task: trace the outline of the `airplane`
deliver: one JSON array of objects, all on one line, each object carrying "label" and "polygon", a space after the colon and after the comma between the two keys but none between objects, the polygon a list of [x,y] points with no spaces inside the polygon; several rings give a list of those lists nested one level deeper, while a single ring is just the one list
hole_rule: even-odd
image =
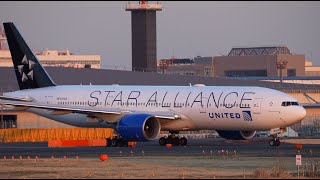
[{"label": "airplane", "polygon": [[285,132],[286,127],[301,121],[306,115],[306,110],[300,105],[296,99],[282,92],[268,88],[247,86],[206,86],[201,84],[188,86],[133,86],[111,85],[56,85],[26,43],[12,22],[6,22],[4,26],[14,66],[16,76],[20,90],[12,92],[5,92],[0,98],[0,104],[4,107],[28,111],[41,116],[63,123],[78,127],[97,128],[113,128],[118,137],[107,139],[108,145],[115,146],[121,144],[128,144],[128,141],[149,141],[154,140],[160,136],[160,131],[169,131],[170,135],[159,138],[159,145],[169,144],[187,146],[187,137],[179,137],[179,131],[216,130],[221,137],[230,140],[247,140],[255,136],[256,132],[270,130],[272,138],[269,142],[269,146],[280,146],[279,134]]}]

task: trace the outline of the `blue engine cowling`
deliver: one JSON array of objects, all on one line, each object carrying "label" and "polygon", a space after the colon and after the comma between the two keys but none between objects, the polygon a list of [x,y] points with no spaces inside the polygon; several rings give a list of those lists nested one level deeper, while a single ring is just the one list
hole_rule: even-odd
[{"label": "blue engine cowling", "polygon": [[223,138],[230,140],[247,140],[253,138],[256,133],[256,131],[231,131],[221,130],[217,130],[218,134]]},{"label": "blue engine cowling", "polygon": [[159,134],[160,132],[161,126],[159,120],[155,117],[149,114],[128,114],[120,119],[118,122],[116,130],[121,136],[124,139],[128,141],[146,141],[155,139]]}]

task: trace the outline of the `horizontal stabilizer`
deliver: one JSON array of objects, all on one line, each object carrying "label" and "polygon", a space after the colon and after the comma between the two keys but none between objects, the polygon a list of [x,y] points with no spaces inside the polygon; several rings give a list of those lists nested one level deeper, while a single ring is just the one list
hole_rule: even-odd
[{"label": "horizontal stabilizer", "polygon": [[0,99],[3,100],[19,101],[28,102],[32,102],[32,99],[30,98],[24,98],[14,97],[0,96]]},{"label": "horizontal stabilizer", "polygon": [[88,114],[93,113],[112,114],[116,114],[120,115],[121,113],[121,111],[117,109],[95,108],[97,107],[88,107],[72,106],[74,107],[59,106],[46,104],[42,104],[30,102],[17,101],[1,100],[0,99],[0,104],[5,105],[11,105],[17,107],[24,107],[35,108],[51,110],[58,112],[60,112],[57,114],[63,114],[62,111],[63,111],[66,113],[71,113],[69,112],[76,113]]}]

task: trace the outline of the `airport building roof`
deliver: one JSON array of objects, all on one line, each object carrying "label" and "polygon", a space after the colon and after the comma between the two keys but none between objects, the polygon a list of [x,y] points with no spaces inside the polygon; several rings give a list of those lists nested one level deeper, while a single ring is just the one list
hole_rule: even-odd
[{"label": "airport building roof", "polygon": [[286,54],[291,54],[290,50],[285,46],[270,46],[266,47],[240,47],[232,48],[228,55],[229,56],[243,56],[260,55],[269,55]]},{"label": "airport building roof", "polygon": [[[269,82],[253,80],[242,80],[231,78],[225,78],[221,77],[219,78],[209,77],[191,76],[181,75],[165,74],[146,72],[118,71],[120,70],[93,69],[89,68],[70,68],[50,67],[46,67],[47,72],[52,78],[56,84],[63,85],[77,85],[81,84],[86,85],[92,84],[93,85],[110,85],[114,84],[125,85],[151,85],[186,86],[197,84],[203,84],[207,86],[257,86],[270,88],[286,92],[320,92],[320,85],[297,84],[287,83]],[[0,67],[0,88],[1,92],[18,90],[18,85],[14,71],[12,67]]]}]

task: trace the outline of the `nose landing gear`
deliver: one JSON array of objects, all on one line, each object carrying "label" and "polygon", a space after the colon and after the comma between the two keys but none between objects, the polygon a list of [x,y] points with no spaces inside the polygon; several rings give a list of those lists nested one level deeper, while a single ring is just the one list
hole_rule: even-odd
[{"label": "nose landing gear", "polygon": [[175,135],[179,133],[180,132],[175,132],[169,131],[170,135],[167,137],[162,137],[159,139],[159,143],[161,146],[165,146],[167,144],[171,144],[175,146],[186,146],[187,144],[187,139],[184,137],[180,138],[180,137]]},{"label": "nose landing gear", "polygon": [[271,146],[279,146],[280,144],[280,140],[277,138],[275,138],[271,140],[270,139],[269,144]]},{"label": "nose landing gear", "polygon": [[273,139],[269,141],[269,145],[272,146],[280,146],[280,144],[279,135],[286,132],[286,128],[274,128],[276,129],[271,129],[270,134],[272,135]]}]

